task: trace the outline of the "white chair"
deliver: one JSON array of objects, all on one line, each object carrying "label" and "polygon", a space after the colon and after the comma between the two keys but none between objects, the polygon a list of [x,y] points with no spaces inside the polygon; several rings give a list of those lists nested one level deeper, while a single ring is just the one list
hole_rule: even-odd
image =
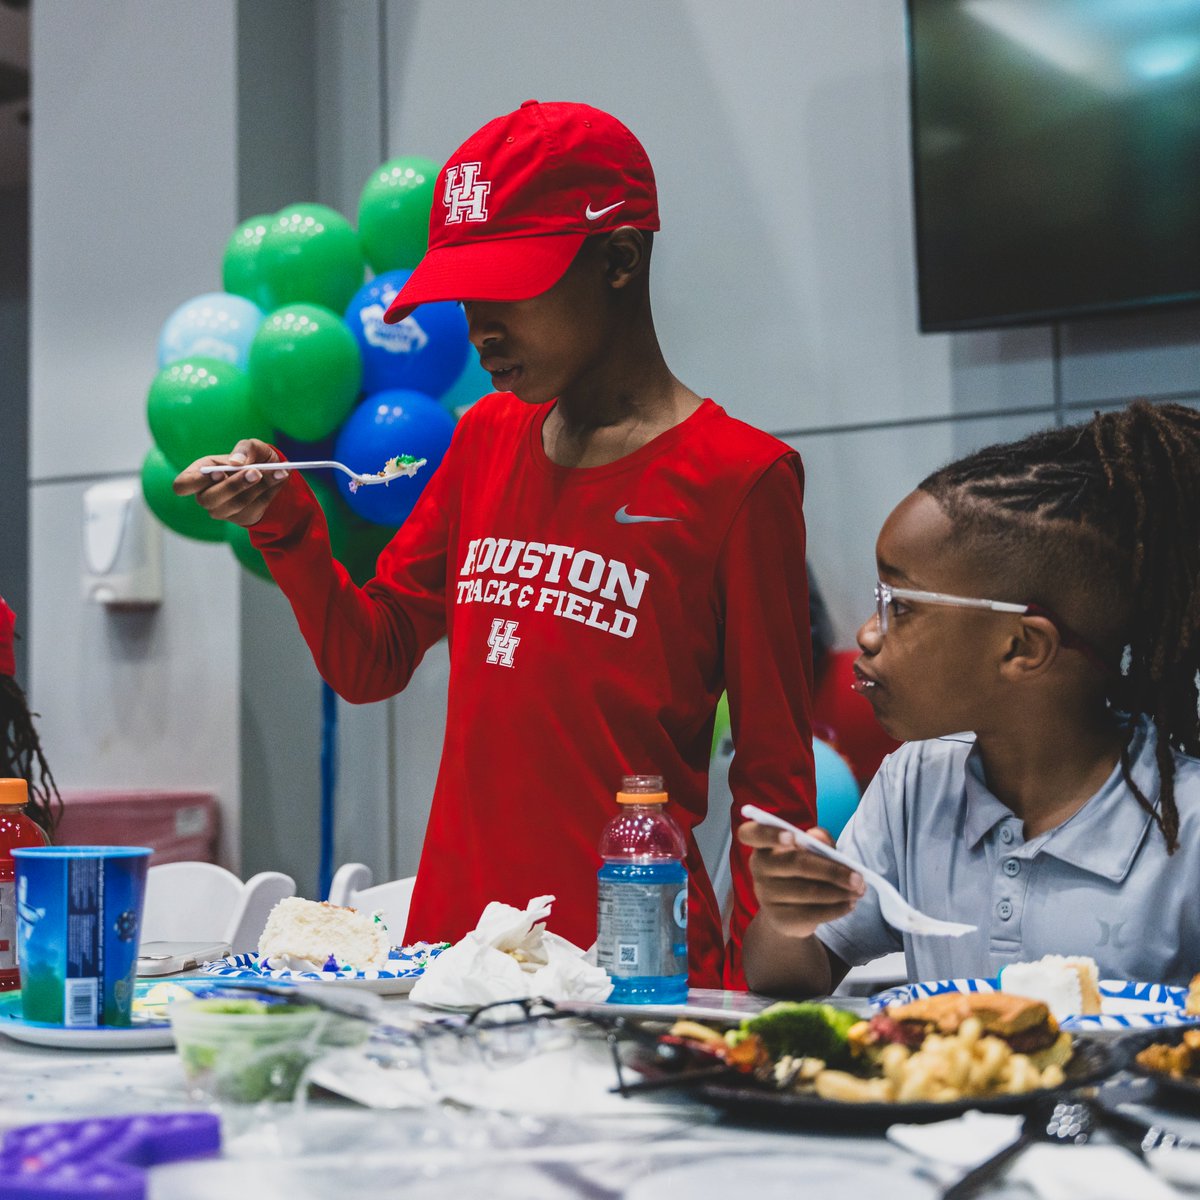
[{"label": "white chair", "polygon": [[416,876],[411,876],[372,886],[373,873],[369,867],[361,863],[347,863],[338,868],[331,880],[329,902],[337,905],[354,907],[368,913],[379,911],[388,928],[393,944],[404,944],[409,909]]},{"label": "white chair", "polygon": [[373,873],[370,867],[362,863],[345,863],[338,868],[332,877],[328,899],[330,903],[342,906],[354,906],[351,897],[360,891],[370,887],[373,882]]},{"label": "white chair", "polygon": [[270,911],[279,900],[295,895],[296,885],[290,876],[277,872],[260,872],[245,882],[225,868],[207,862],[177,862],[149,867],[141,936],[141,941],[222,941],[229,944],[233,953],[254,951]]}]

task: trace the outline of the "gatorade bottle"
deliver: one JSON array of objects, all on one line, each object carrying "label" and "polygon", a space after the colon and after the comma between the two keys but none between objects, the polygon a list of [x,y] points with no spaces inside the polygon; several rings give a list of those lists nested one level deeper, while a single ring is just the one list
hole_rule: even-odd
[{"label": "gatorade bottle", "polygon": [[46,845],[47,840],[39,825],[24,812],[28,800],[28,784],[24,778],[0,778],[0,991],[14,990],[20,986],[16,957],[16,906],[14,861],[10,853],[14,848]]},{"label": "gatorade bottle", "polygon": [[598,876],[598,964],[607,971],[614,984],[609,1003],[681,1004],[687,1000],[687,876],[683,861],[687,848],[682,830],[666,809],[667,796],[661,776],[625,776],[616,798],[622,809],[606,826],[598,850],[604,862]]}]

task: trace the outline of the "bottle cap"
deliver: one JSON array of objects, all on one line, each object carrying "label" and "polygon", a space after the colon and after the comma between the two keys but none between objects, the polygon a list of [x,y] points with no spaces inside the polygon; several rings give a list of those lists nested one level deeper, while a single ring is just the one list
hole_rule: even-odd
[{"label": "bottle cap", "polygon": [[28,804],[28,784],[24,778],[0,778],[0,806],[22,806]]},{"label": "bottle cap", "polygon": [[665,804],[668,799],[662,776],[653,775],[629,775],[622,778],[621,788],[616,795],[617,802],[621,804]]}]

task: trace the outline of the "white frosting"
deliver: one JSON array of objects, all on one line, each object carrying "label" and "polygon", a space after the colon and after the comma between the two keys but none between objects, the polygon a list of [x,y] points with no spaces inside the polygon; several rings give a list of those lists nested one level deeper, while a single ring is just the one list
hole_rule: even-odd
[{"label": "white frosting", "polygon": [[1037,961],[1028,963],[1013,963],[1001,969],[999,983],[1002,991],[1044,1002],[1058,1020],[1081,1014],[1084,1009],[1083,993],[1077,966],[1085,967],[1094,980],[1096,972],[1095,964],[1089,959],[1056,955],[1049,955]]},{"label": "white frosting", "polygon": [[379,914],[367,915],[357,910],[291,897],[279,902],[270,913],[258,945],[259,956],[270,970],[312,971],[323,972],[331,954],[339,966],[359,970],[386,967],[391,947],[388,931]]}]

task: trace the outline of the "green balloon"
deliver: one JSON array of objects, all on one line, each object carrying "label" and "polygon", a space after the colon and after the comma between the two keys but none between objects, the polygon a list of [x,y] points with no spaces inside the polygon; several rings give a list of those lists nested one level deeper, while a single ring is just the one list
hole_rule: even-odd
[{"label": "green balloon", "polygon": [[201,456],[228,453],[239,439],[252,437],[268,440],[272,435],[272,427],[255,402],[248,374],[232,364],[213,358],[195,356],[176,361],[159,371],[151,385],[147,399],[148,421],[154,440],[169,461],[180,470]]},{"label": "green balloon", "polygon": [[226,244],[222,262],[222,278],[224,291],[249,299],[262,308],[267,292],[261,276],[258,254],[261,243],[273,219],[271,214],[261,214],[250,218],[240,224]]},{"label": "green balloon", "polygon": [[336,488],[319,480],[312,480],[313,490],[326,516],[333,556],[345,566],[354,582],[360,586],[374,576],[378,555],[396,533],[396,528],[383,526],[362,519],[347,506]]},{"label": "green balloon", "polygon": [[268,582],[274,582],[260,551],[251,542],[247,528],[226,522],[225,527],[225,535],[234,555],[242,565],[252,573]]},{"label": "green balloon", "polygon": [[226,540],[225,523],[214,519],[201,507],[194,496],[179,496],[174,493],[172,483],[178,472],[156,445],[145,456],[141,470],[141,483],[147,506],[163,525],[181,535],[203,541],[220,542]]},{"label": "green balloon", "polygon": [[724,741],[732,738],[731,731],[731,722],[727,692],[723,692],[717,705],[711,750],[711,756],[715,756],[722,748]]},{"label": "green balloon", "polygon": [[439,164],[430,159],[417,156],[404,156],[384,162],[372,175],[361,192],[358,210],[358,229],[364,255],[376,274],[395,269],[415,267],[427,250],[430,216]]},{"label": "green balloon", "polygon": [[364,261],[358,236],[346,218],[332,208],[315,204],[296,204],[281,210],[271,221],[259,247],[256,263],[266,290],[267,309],[300,302],[319,304],[342,313],[364,280]]},{"label": "green balloon", "polygon": [[248,370],[258,405],[279,430],[301,441],[317,441],[327,436],[341,424],[355,406],[362,377],[362,363],[357,341],[347,325],[335,312],[314,304],[293,304],[274,311],[261,324],[250,345]]}]

